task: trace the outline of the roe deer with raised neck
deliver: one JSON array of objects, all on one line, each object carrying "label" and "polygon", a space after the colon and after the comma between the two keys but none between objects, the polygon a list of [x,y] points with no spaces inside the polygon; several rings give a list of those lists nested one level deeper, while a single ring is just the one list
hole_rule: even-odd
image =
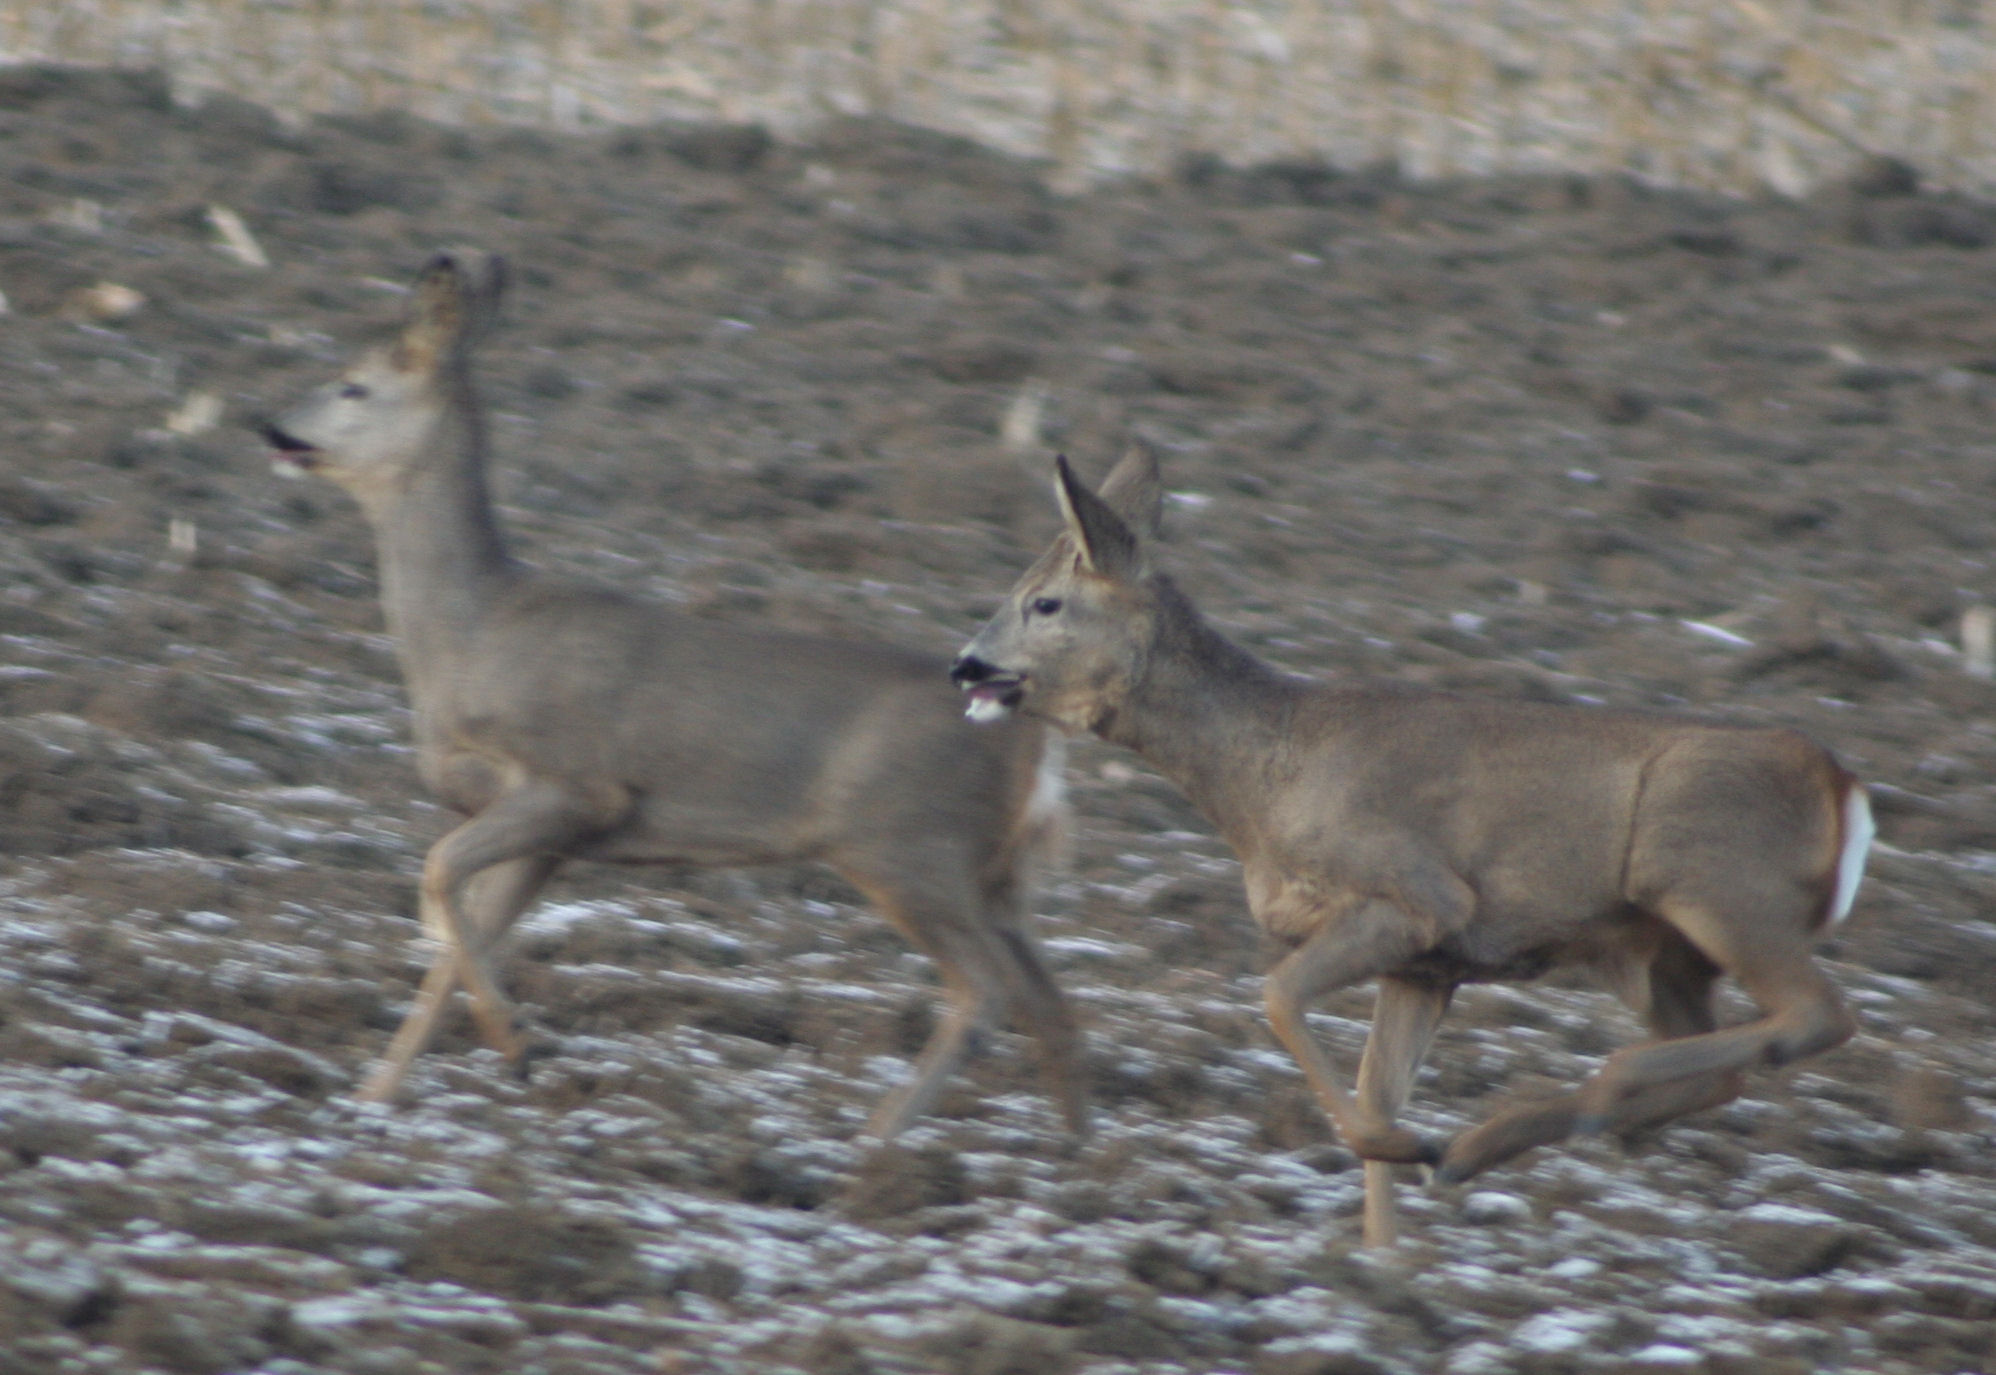
[{"label": "roe deer with raised neck", "polygon": [[538,573],[509,556],[485,487],[485,417],[471,385],[470,349],[494,318],[503,274],[498,259],[455,251],[437,256],[419,278],[402,332],[263,429],[280,469],[329,478],[356,498],[375,534],[383,605],[412,701],[418,771],[440,800],[467,818],[429,849],[420,881],[420,915],[441,944],[410,1011],[359,1097],[390,1100],[460,982],[486,1039],[518,1066],[525,1048],[493,974],[494,945],[565,859],[729,867],[807,860],[829,863],[938,965],[950,1003],[908,1080],[879,1107],[867,1130],[884,1141],[925,1110],[982,1030],[1010,1008],[1040,1037],[1048,1088],[1077,1135],[1087,1130],[1076,1026],[1030,934],[1030,881],[1063,834],[1062,737],[1033,722],[992,734],[964,722],[942,660],[892,647],[740,627],[676,613],[635,596]]},{"label": "roe deer with raised neck", "polygon": [[[1265,980],[1266,1014],[1348,1146],[1366,1161],[1365,1243],[1394,1241],[1393,1162],[1433,1164],[1442,1182],[1462,1181],[1526,1150],[1588,1131],[1626,1133],[1737,1097],[1747,1067],[1817,1055],[1852,1036],[1855,1021],[1812,955],[1818,940],[1849,912],[1873,832],[1866,792],[1823,748],[1792,730],[1719,725],[1683,716],[1468,697],[1388,683],[1310,680],[1275,669],[1220,635],[1149,558],[1161,500],[1155,458],[1139,446],[1119,463],[1097,495],[1056,460],[1056,493],[1066,527],[954,665],[973,719],[997,721],[1018,711],[1134,749],[1182,788],[1239,855],[1251,913],[1288,951]],[[1464,982],[1526,980],[1558,966],[1593,967],[1642,1016],[1655,1039],[1617,1051],[1575,1092],[1513,1105],[1443,1146],[1393,1124],[1454,990]],[[1379,990],[1353,1096],[1305,1024],[1315,998],[1376,979]],[[1717,1027],[1712,994],[1720,974],[1733,975],[1764,1015],[1739,1026]]]}]

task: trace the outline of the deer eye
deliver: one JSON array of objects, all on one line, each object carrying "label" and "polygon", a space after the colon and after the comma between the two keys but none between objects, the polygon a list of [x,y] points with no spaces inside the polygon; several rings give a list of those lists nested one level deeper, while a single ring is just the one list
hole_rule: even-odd
[{"label": "deer eye", "polygon": [[339,389],[338,394],[341,398],[358,400],[367,398],[370,394],[368,388],[358,383],[349,382],[342,385]]},{"label": "deer eye", "polygon": [[1033,614],[1044,616],[1051,616],[1058,613],[1062,609],[1063,603],[1060,598],[1048,597],[1034,599],[1029,608]]}]

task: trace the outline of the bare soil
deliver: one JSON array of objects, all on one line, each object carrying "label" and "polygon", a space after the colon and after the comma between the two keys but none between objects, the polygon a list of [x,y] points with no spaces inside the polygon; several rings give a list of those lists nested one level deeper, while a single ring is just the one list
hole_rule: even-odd
[{"label": "bare soil", "polygon": [[[289,125],[231,99],[177,109],[153,75],[0,71],[0,962],[0,1372],[836,1372],[1962,1372],[1996,1370],[1996,924],[1996,686],[1965,671],[1957,627],[1989,588],[1996,505],[1996,210],[1923,192],[1897,167],[1803,202],[1715,200],[1598,178],[1406,183],[1389,171],[1187,164],[1172,178],[1058,197],[1036,167],[918,130],[855,121],[793,146],[741,127],[659,127],[583,136],[438,128],[393,115]],[[420,797],[364,525],[338,492],[273,479],[245,422],[328,376],[351,344],[390,323],[420,261],[453,241],[508,254],[518,287],[483,362],[505,518],[532,559],[746,622],[810,625],[952,651],[1053,529],[1045,462],[1056,447],[1099,474],[1133,433],[1160,445],[1172,494],[1166,560],[1217,621],[1279,663],[1538,698],[1680,707],[1807,729],[1878,786],[1884,844],[1828,959],[1864,1020],[1855,1042],[1649,1139],[1541,1152],[1453,1193],[1406,1189],[1410,1239],[1390,1257],[1355,1251],[1359,1177],[1258,1016],[1267,948],[1246,916],[1233,860],[1171,787],[1105,746],[1075,750],[1075,857],[1040,902],[1054,962],[1089,1023],[1100,1132],[1076,1148],[1036,1086],[1029,1038],[1003,1034],[904,1144],[869,1153],[854,1136],[930,1025],[933,973],[846,889],[816,870],[721,874],[576,869],[517,933],[506,974],[553,1053],[517,1084],[460,1024],[418,1066],[406,1108],[364,1111],[343,1096],[401,1015],[427,956],[412,918],[415,868],[448,819]],[[1574,1080],[1636,1028],[1603,994],[1557,983],[1465,992],[1424,1073],[1410,1120],[1441,1134]],[[1352,1064],[1368,1004],[1360,993],[1325,1004],[1319,1031]],[[219,250],[209,206],[238,211],[272,263],[253,267]],[[189,395],[222,397],[224,425],[203,430]]]}]

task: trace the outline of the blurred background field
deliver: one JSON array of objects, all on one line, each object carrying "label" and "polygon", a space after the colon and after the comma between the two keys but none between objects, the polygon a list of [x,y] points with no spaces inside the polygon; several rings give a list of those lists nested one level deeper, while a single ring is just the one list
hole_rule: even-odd
[{"label": "blurred background field", "polygon": [[1798,195],[1880,154],[1911,162],[1930,184],[1984,194],[1996,188],[1996,8],[1977,0],[1050,0],[54,0],[0,0],[0,60],[163,67],[183,100],[221,89],[296,115],[395,107],[444,122],[541,124],[565,129],[672,118],[756,122],[796,135],[835,115],[879,115],[958,134],[1053,164],[1056,184],[1079,186],[1106,174],[1155,172],[1200,155],[1238,163],[1307,158],[1346,168],[1392,163],[1413,177],[1510,172],[1630,172],[1655,184]]},{"label": "blurred background field", "polygon": [[[1996,488],[1996,171],[1989,7],[1750,0],[1428,0],[617,3],[433,0],[0,0],[0,143],[0,1375],[1962,1375],[1996,1366],[1996,681],[1989,668]],[[366,524],[339,492],[272,478],[254,429],[394,319],[410,276],[439,244],[505,253],[516,289],[480,361],[504,519],[531,561],[721,617],[956,650],[1051,533],[1050,452],[1099,475],[1134,433],[1162,451],[1171,489],[1163,562],[1227,632],[1287,668],[1542,700],[1705,711],[1814,733],[1874,787],[1882,834],[1856,909],[1824,953],[1864,1024],[1853,1042],[1647,1139],[1540,1151],[1461,1190],[1406,1191],[1410,1238],[1391,1260],[1354,1252],[1361,1179],[1260,1013],[1267,964],[1232,855],[1176,790],[1124,751],[1076,742],[1074,858],[1036,900],[1051,964],[1086,1020],[1099,1109],[1094,1145],[1070,1146],[1008,1031],[894,1152],[855,1135],[934,1025],[935,973],[852,890],[818,870],[645,874],[579,865],[517,932],[504,975],[549,1053],[518,1083],[455,1017],[394,1114],[349,1101],[429,962],[414,910],[423,852],[450,820],[422,794]],[[1439,1136],[1578,1081],[1638,1028],[1603,992],[1557,982],[1463,990],[1416,1087],[1409,1122]],[[1356,989],[1323,1001],[1314,1025],[1341,1064],[1355,1063],[1372,1002]]]}]

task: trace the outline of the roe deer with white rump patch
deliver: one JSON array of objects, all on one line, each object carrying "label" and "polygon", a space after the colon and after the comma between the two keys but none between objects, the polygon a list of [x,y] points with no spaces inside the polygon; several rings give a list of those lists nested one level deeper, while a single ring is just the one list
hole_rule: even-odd
[{"label": "roe deer with white rump patch", "polygon": [[1074,1132],[1087,1129],[1076,1026],[1036,947],[1026,906],[1033,874],[1064,828],[1060,735],[1032,722],[993,735],[964,722],[941,661],[897,648],[740,627],[684,615],[620,592],[538,574],[509,555],[487,496],[485,418],[470,381],[470,348],[495,316],[502,275],[498,260],[465,251],[438,255],[421,276],[399,338],[373,351],[263,430],[282,469],[328,477],[356,498],[376,535],[383,604],[412,700],[419,774],[439,799],[468,818],[429,849],[419,888],[422,920],[442,944],[407,1016],[360,1097],[391,1099],[460,982],[486,1039],[518,1066],[526,1051],[493,973],[494,944],[566,859],[729,867],[819,859],[843,875],[939,967],[950,1004],[907,1082],[876,1111],[868,1130],[885,1140],[926,1109],[980,1032],[1011,1008],[1040,1037],[1048,1086]]},{"label": "roe deer with white rump patch", "polygon": [[[1464,1180],[1526,1150],[1583,1132],[1629,1132],[1736,1098],[1747,1067],[1819,1054],[1849,1038],[1855,1021],[1812,955],[1821,936],[1850,910],[1873,831],[1866,790],[1821,747],[1793,730],[1719,725],[1676,715],[1466,697],[1389,683],[1309,680],[1270,667],[1214,630],[1148,556],[1161,502],[1155,458],[1137,447],[1116,466],[1098,496],[1056,460],[1056,491],[1066,528],[962,653],[953,671],[974,719],[997,720],[1018,711],[1134,749],[1180,786],[1239,854],[1251,912],[1289,950],[1265,981],[1266,1013],[1347,1145],[1366,1161],[1365,1241],[1393,1241],[1392,1163],[1431,1163],[1444,1183]],[[1456,987],[1467,982],[1528,979],[1557,966],[1593,967],[1645,1020],[1655,1039],[1617,1051],[1575,1092],[1511,1106],[1444,1146],[1393,1124]],[[1319,996],[1377,979],[1377,1006],[1352,1095],[1306,1026],[1306,1010]],[[1712,998],[1720,974],[1733,975],[1764,1015],[1719,1029]]]}]

